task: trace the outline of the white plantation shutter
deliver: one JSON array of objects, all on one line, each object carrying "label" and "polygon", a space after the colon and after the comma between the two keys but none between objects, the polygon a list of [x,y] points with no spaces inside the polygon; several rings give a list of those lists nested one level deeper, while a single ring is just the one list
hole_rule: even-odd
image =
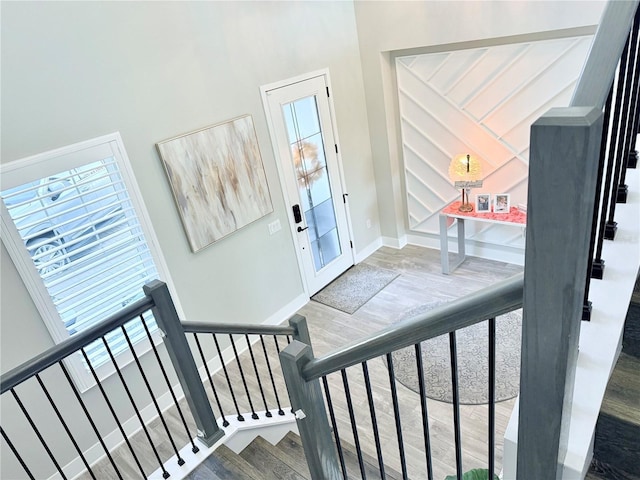
[{"label": "white plantation shutter", "polygon": [[[60,341],[116,313],[128,304],[143,297],[142,286],[155,278],[167,281],[167,274],[160,275],[157,264],[163,267],[159,251],[147,237],[156,238],[148,225],[143,225],[147,216],[129,168],[120,138],[117,134],[27,159],[2,167],[2,207],[3,239],[19,270],[31,292],[54,339]],[[92,366],[98,368],[111,362],[102,341],[97,341],[85,349]],[[129,350],[126,340],[121,330],[108,334],[107,339],[113,354],[118,355]],[[126,329],[134,345],[148,339],[142,324],[136,321],[127,324]],[[147,324],[151,331],[158,330],[151,315],[146,314]],[[86,367],[81,360],[73,369],[81,376]]]}]

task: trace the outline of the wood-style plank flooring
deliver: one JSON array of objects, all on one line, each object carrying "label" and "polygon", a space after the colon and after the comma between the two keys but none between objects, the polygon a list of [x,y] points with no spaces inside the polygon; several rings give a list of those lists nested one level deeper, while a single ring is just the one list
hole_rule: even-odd
[{"label": "wood-style plank flooring", "polygon": [[[458,298],[522,271],[520,266],[470,257],[452,274],[445,276],[440,273],[440,251],[414,246],[407,246],[400,250],[383,247],[366,259],[366,263],[398,271],[400,275],[351,316],[327,306],[311,301],[298,312],[308,320],[315,356],[321,356],[340,346],[373,333],[399,320],[411,309],[428,302]],[[419,395],[397,382],[398,399],[409,479],[426,479],[425,446]],[[375,411],[382,440],[384,462],[400,472],[396,426],[391,406],[388,371],[382,359],[378,358],[367,362],[375,401]],[[428,399],[430,438],[434,478],[439,479],[455,473],[455,458],[452,405]],[[460,405],[464,470],[487,466],[487,406]],[[347,369],[360,444],[364,451],[373,457],[376,453],[371,426],[371,418],[360,365]],[[340,373],[328,376],[340,437],[353,445],[354,441]],[[496,404],[496,470],[500,472],[502,459],[502,438],[514,404],[514,399]],[[227,390],[223,371],[213,375],[217,392],[225,414],[234,416],[235,406]],[[159,420],[151,425],[152,437],[160,443],[160,457],[165,461],[174,453]],[[227,367],[233,380],[236,400],[242,413],[250,410],[238,373],[237,364]],[[175,408],[170,408],[165,416],[180,448],[188,442]],[[275,354],[272,338],[266,338],[268,347],[273,351],[271,361],[283,406],[289,404]],[[139,471],[124,444],[115,454],[119,463],[124,463],[124,470],[134,476]],[[240,355],[250,391],[258,391],[249,352]],[[152,453],[141,454],[142,468],[149,474],[159,467]],[[276,408],[274,393],[265,377],[265,399],[270,410]],[[266,365],[258,343],[254,348],[258,371],[266,373]],[[140,432],[130,440],[136,450],[149,447],[146,439]],[[101,478],[110,478],[111,466],[102,461],[95,473]],[[264,405],[260,396],[256,394],[253,400],[255,410],[264,410]],[[207,387],[215,413],[219,414],[211,389]],[[191,416],[186,414],[191,431],[195,431]],[[240,349],[243,339],[238,336]]]},{"label": "wood-style plank flooring", "polygon": [[[307,319],[316,356],[322,356],[334,348],[377,331],[401,319],[407,312],[420,305],[437,300],[451,300],[480,289],[522,271],[522,267],[470,257],[451,275],[440,274],[439,251],[408,245],[400,250],[383,247],[366,259],[366,263],[398,271],[401,275],[353,314],[349,315],[315,302],[310,302],[300,311]],[[426,478],[425,449],[419,395],[396,382],[401,416],[401,425],[409,477],[416,479]],[[400,472],[396,427],[391,404],[388,371],[382,359],[378,358],[367,362],[376,404],[376,415],[382,440],[384,461]],[[436,479],[455,474],[455,457],[452,408],[450,404],[429,399],[430,446],[433,459],[433,472]],[[460,405],[464,470],[487,466],[487,406]],[[347,370],[361,446],[368,454],[375,455],[369,410],[361,367],[352,367]],[[341,375],[330,375],[330,387],[341,437],[352,443],[353,439]],[[503,434],[512,411],[514,399],[496,404],[496,450],[497,472],[501,470]]]}]

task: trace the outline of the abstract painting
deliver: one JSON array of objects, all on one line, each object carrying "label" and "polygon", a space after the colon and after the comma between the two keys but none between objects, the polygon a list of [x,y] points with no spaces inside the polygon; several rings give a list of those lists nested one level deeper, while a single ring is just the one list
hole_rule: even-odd
[{"label": "abstract painting", "polygon": [[273,211],[272,204],[252,118],[247,115],[226,122],[189,133],[158,143],[157,148],[164,165],[173,193],[192,251],[196,252]]}]

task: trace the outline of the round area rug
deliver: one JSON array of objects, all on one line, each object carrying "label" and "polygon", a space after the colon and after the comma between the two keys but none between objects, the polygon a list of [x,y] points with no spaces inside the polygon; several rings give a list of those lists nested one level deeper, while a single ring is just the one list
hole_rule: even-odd
[{"label": "round area rug", "polygon": [[[459,395],[460,403],[473,405],[488,403],[488,321],[484,321],[456,332]],[[515,397],[519,392],[520,355],[521,341],[521,309],[496,318],[496,361],[495,394],[496,401],[503,401]],[[421,343],[426,392],[427,398],[452,403],[451,368],[449,342],[449,335],[446,334]],[[413,346],[392,353],[395,376],[397,381],[418,394],[419,389],[415,350]],[[409,312],[402,318],[410,318],[435,308],[447,302],[439,301],[417,307]]]}]

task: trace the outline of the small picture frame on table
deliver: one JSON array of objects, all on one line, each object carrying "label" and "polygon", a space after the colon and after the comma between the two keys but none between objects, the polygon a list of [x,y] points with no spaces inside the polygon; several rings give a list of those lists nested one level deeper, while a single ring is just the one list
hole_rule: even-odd
[{"label": "small picture frame on table", "polygon": [[502,194],[496,194],[495,197],[494,213],[503,213],[508,214],[510,211],[510,194],[500,193]]},{"label": "small picture frame on table", "polygon": [[476,194],[476,213],[491,213],[491,194]]}]

